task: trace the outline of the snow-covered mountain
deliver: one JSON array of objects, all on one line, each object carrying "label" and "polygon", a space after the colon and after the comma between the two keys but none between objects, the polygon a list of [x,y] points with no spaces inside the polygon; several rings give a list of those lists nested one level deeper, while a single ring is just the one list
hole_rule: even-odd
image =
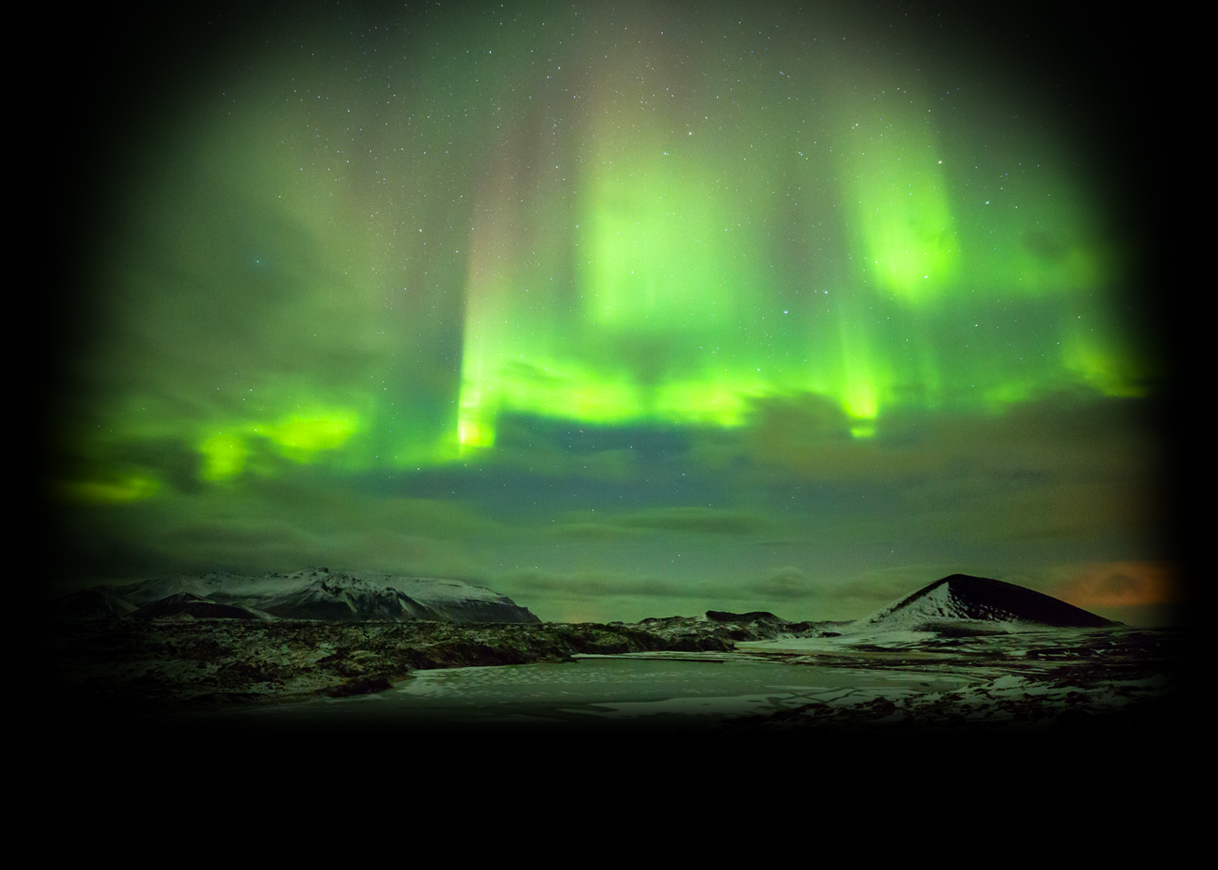
[{"label": "snow-covered mountain", "polygon": [[[80,605],[98,600],[103,591],[107,602],[120,600],[151,615],[161,615],[167,606],[179,611],[188,600],[201,615],[206,609],[203,604],[222,605],[286,619],[312,619],[344,622],[374,620],[410,621],[417,620],[462,623],[535,623],[541,621],[526,608],[518,606],[507,596],[457,580],[381,575],[362,576],[320,568],[255,577],[224,573],[160,578],[120,587],[97,587],[98,593]],[[214,615],[226,615],[227,611],[213,610]],[[107,612],[115,612],[115,605],[111,603]],[[165,606],[151,607],[161,601]]]},{"label": "snow-covered mountain", "polygon": [[977,622],[1060,627],[1105,627],[1119,624],[1052,597],[1021,586],[992,579],[956,574],[937,581],[905,597],[865,619],[859,620],[852,626],[853,630],[873,629],[912,630],[948,623]]}]

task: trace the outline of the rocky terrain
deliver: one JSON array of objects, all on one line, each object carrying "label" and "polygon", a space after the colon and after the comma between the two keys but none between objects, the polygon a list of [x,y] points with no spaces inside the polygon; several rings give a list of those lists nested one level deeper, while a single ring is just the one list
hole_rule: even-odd
[{"label": "rocky terrain", "polygon": [[792,623],[765,612],[651,619],[637,625],[543,624],[530,612],[499,593],[453,580],[358,575],[321,568],[256,577],[228,574],[160,578],[126,586],[93,588],[62,598],[42,634],[47,688],[63,702],[113,717],[301,701],[322,696],[339,697],[380,692],[417,671],[452,667],[567,661],[577,654],[619,654],[662,651],[699,652],[732,650],[734,642],[770,639],[783,635],[815,636],[818,629],[809,623]]},{"label": "rocky terrain", "polygon": [[[858,673],[857,687],[776,701],[777,709],[718,724],[734,734],[831,729],[841,732],[973,732],[1058,729],[1103,721],[1123,727],[1155,722],[1182,703],[1186,644],[1184,632],[1132,630],[1011,584],[953,574],[864,619],[850,623],[791,622],[766,611],[652,618],[636,624],[544,624],[502,595],[454,581],[382,582],[322,570],[256,579],[218,575],[89,590],[66,599],[41,631],[43,686],[51,715],[123,723],[383,692],[421,672],[443,668],[573,661],[578,656],[684,657],[706,663],[760,660]],[[950,691],[868,688],[875,673],[952,677],[962,688]],[[284,618],[285,611],[321,614],[327,618]],[[502,617],[499,622],[473,621],[479,613]]]},{"label": "rocky terrain", "polygon": [[141,616],[56,620],[46,624],[42,637],[48,687],[76,705],[116,715],[137,711],[203,709],[246,704],[288,703],[321,696],[337,697],[381,691],[419,670],[480,665],[505,665],[544,661],[569,661],[575,654],[618,654],[659,650],[727,651],[731,643],[709,631],[654,633],[639,626],[584,624],[506,624],[456,625],[451,623],[378,621],[361,623],[184,616],[179,613],[171,617]]},{"label": "rocky terrain", "polygon": [[[714,637],[726,642],[768,640],[783,637],[816,637],[835,634],[841,627],[850,623],[832,622],[791,622],[766,611],[757,611],[740,614],[720,611],[707,611],[704,616],[688,617],[647,618],[636,624],[638,628],[660,636],[677,644],[688,643],[695,638]],[[684,648],[678,645],[675,649]]]},{"label": "rocky terrain", "polygon": [[[1116,626],[1098,629],[1027,628],[1022,631],[1005,631],[958,623],[940,623],[938,631],[842,634],[817,640],[786,639],[770,643],[742,644],[739,652],[789,664],[839,668],[860,673],[859,688],[827,691],[819,698],[772,714],[744,717],[732,723],[732,730],[762,733],[813,730],[857,733],[960,735],[1081,733],[1087,730],[1133,733],[1157,733],[1178,717],[1184,726],[1189,697],[1187,675],[1188,634],[1182,629],[1142,630]],[[864,672],[902,673],[925,678],[952,676],[963,678],[968,684],[950,691],[865,688]]]}]

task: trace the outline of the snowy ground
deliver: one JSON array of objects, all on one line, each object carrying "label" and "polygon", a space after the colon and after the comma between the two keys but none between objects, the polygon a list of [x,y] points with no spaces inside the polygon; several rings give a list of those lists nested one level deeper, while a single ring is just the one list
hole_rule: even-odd
[{"label": "snowy ground", "polygon": [[[635,626],[459,626],[419,623],[326,624],[232,620],[126,620],[61,622],[43,637],[49,689],[70,717],[87,708],[91,717],[108,714],[127,720],[190,722],[287,723],[323,710],[326,722],[356,728],[373,712],[395,727],[410,710],[392,703],[434,689],[427,721],[437,726],[456,716],[464,723],[647,728],[662,722],[664,728],[749,734],[830,730],[838,734],[1084,733],[1097,729],[1142,734],[1169,730],[1188,715],[1184,632],[1128,629],[1048,629],[963,621],[938,623],[933,631],[836,628],[729,644],[674,623],[667,638]],[[589,686],[594,670],[577,664],[587,656],[615,660],[691,662],[678,679],[660,667],[645,692],[636,674],[629,685]],[[465,710],[445,706],[444,693],[457,685],[455,668],[470,672],[478,683]],[[543,664],[565,686],[526,686],[524,673],[509,666]],[[757,664],[765,679],[740,677],[748,668],[720,669],[716,663]]]},{"label": "snowy ground", "polygon": [[939,625],[939,631],[848,631],[834,637],[785,638],[736,644],[739,652],[795,666],[814,665],[871,672],[891,671],[930,678],[958,677],[967,683],[948,692],[865,688],[828,692],[808,704],[768,717],[755,717],[742,724],[750,727],[781,728],[813,727],[905,729],[941,733],[1011,731],[1038,733],[1086,728],[1090,725],[1147,730],[1168,726],[1163,717],[1177,716],[1186,701],[1184,633],[1177,631],[1150,631],[1125,628],[1095,629],[1051,629],[1013,625],[984,626],[964,622]]}]

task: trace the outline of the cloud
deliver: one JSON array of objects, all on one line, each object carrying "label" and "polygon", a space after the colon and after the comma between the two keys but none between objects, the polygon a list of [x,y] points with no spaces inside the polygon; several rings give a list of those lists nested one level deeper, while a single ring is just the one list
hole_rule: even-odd
[{"label": "cloud", "polygon": [[686,506],[658,508],[620,514],[609,514],[601,512],[582,511],[567,513],[568,520],[543,531],[548,536],[606,542],[623,541],[664,533],[690,533],[702,535],[731,536],[743,535],[766,529],[771,525],[770,521],[755,512]]},{"label": "cloud", "polygon": [[629,575],[611,572],[580,572],[562,573],[533,568],[509,571],[498,582],[506,589],[518,590],[521,594],[555,594],[562,597],[593,600],[614,596],[623,596],[653,598],[699,597],[704,591],[692,589],[674,581],[645,576]]},{"label": "cloud", "polygon": [[663,531],[685,531],[721,535],[739,535],[757,531],[767,526],[767,521],[760,516],[749,512],[696,507],[675,507],[642,511],[622,516],[616,520],[619,525],[629,528],[653,529]]},{"label": "cloud", "polygon": [[817,597],[822,593],[803,571],[793,566],[785,566],[774,570],[752,584],[751,591],[760,596],[780,601],[792,601]]},{"label": "cloud", "polygon": [[549,536],[607,542],[618,541],[625,539],[636,538],[646,535],[647,531],[642,528],[624,526],[620,524],[610,523],[575,522],[562,524],[544,532]]},{"label": "cloud", "polygon": [[65,505],[58,510],[59,556],[67,571],[81,576],[120,577],[223,568],[246,571],[291,570],[314,563],[346,568],[481,580],[487,572],[478,560],[483,549],[501,539],[505,529],[462,501],[373,495],[325,469],[307,469],[273,478],[253,477],[211,485],[192,492],[169,492],[142,501],[115,505]]},{"label": "cloud", "polygon": [[859,618],[864,617],[953,572],[937,566],[915,565],[871,570],[836,583],[826,584],[820,591],[822,602],[838,615],[832,618]]},{"label": "cloud", "polygon": [[966,413],[894,407],[883,410],[877,420],[874,438],[851,438],[847,416],[829,398],[812,394],[791,394],[754,401],[750,421],[738,449],[754,464],[788,475],[794,473],[807,480],[848,482],[984,475],[988,483],[1011,488],[1065,477],[1071,480],[1147,472],[1157,466],[1159,440],[1145,402],[1116,400],[1087,391],[1060,393],[1005,406]]},{"label": "cloud", "polygon": [[1156,561],[1126,561],[1090,564],[1066,569],[1066,575],[1055,586],[1054,594],[1074,605],[1086,609],[1113,607],[1130,607],[1163,604],[1177,604],[1183,600],[1178,567],[1175,563]]}]

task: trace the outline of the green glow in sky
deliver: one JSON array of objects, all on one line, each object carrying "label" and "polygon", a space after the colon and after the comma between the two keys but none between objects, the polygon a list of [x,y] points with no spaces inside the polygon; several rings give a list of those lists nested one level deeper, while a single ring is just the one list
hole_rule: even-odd
[{"label": "green glow in sky", "polygon": [[850,231],[855,240],[852,251],[867,267],[865,274],[879,287],[913,304],[955,290],[959,274],[961,251],[947,177],[932,136],[933,110],[915,111],[926,103],[899,92],[889,96],[885,93],[851,106],[840,121],[846,145],[840,158],[845,197],[850,209]]},{"label": "green glow in sky", "polygon": [[[186,135],[137,181],[125,231],[103,267],[116,291],[112,316],[165,361],[125,386],[127,431],[166,430],[197,445],[202,481],[224,481],[247,470],[256,441],[298,464],[342,456],[347,468],[400,467],[450,461],[468,448],[494,446],[499,415],[519,413],[597,424],[743,425],[751,401],[808,392],[829,398],[868,436],[893,407],[996,409],[1078,384],[1111,395],[1134,395],[1139,372],[1118,350],[1127,344],[1111,321],[1080,334],[1121,274],[1116,241],[1101,237],[1095,205],[1058,157],[1066,132],[979,117],[974,127],[958,93],[933,94],[923,76],[898,64],[879,72],[844,53],[829,67],[807,50],[739,66],[714,55],[684,59],[674,45],[647,50],[609,37],[600,56],[585,56],[556,35],[487,35],[478,52],[385,63],[386,95],[326,74],[328,62],[255,58],[273,72],[254,87],[218,80],[221,112],[200,111],[199,135]],[[183,377],[218,395],[172,411],[157,396]],[[520,53],[525,44],[548,53],[544,72]],[[487,115],[473,120],[465,109],[471,99],[488,99]]]},{"label": "green glow in sky", "polygon": [[[553,551],[555,573],[651,559],[663,522],[605,521],[608,511],[682,510],[679,534],[759,535],[749,546],[809,534],[793,515],[830,517],[887,468],[896,479],[961,467],[908,446],[951,429],[945,421],[1019,420],[1065,395],[1100,404],[1143,397],[1155,364],[1118,296],[1129,290],[1139,243],[1112,220],[1077,133],[984,60],[871,36],[871,22],[778,4],[732,15],[627,4],[621,10],[573,4],[527,10],[440,5],[378,22],[281,23],[215,52],[190,95],[131,135],[123,165],[107,169],[87,277],[88,337],[76,353],[57,436],[65,447],[54,490],[64,503],[177,525],[162,536],[186,553],[197,539],[230,540],[198,517],[247,517],[244,498],[259,504],[232,551],[278,554],[323,535],[295,489],[331,477],[343,486],[310,496],[357,531],[325,531],[341,552],[382,549],[409,564],[438,565],[448,532],[490,542],[489,515],[545,517],[541,550],[510,549],[542,538],[504,533],[503,553],[445,563],[454,576],[503,577]],[[396,517],[370,544],[358,529],[381,527],[365,496]],[[750,563],[748,553],[712,554],[710,566]],[[848,478],[859,488],[807,504]],[[890,510],[934,487],[921,479]],[[730,510],[733,522],[689,512]],[[243,535],[277,542],[245,548]]]},{"label": "green glow in sky", "polygon": [[[819,126],[824,132],[781,139],[765,120],[767,93],[752,108],[735,103],[716,123],[689,110],[697,89],[671,86],[664,101],[591,91],[592,110],[562,119],[567,135],[581,143],[574,161],[555,156],[550,131],[524,145],[508,136],[499,151],[514,161],[489,168],[490,188],[479,193],[471,241],[458,438],[463,446],[491,446],[498,413],[517,412],[589,422],[740,425],[750,399],[807,391],[832,398],[852,418],[855,435],[871,435],[885,408],[896,406],[998,408],[1081,383],[1113,395],[1131,395],[1134,368],[1104,364],[1062,342],[1067,310],[1100,300],[1120,274],[1113,248],[1094,233],[1095,208],[1057,163],[1051,137],[1029,142],[1020,125],[976,131],[959,124],[953,100],[931,99],[923,89],[878,81],[845,97],[809,78],[782,74],[772,86],[792,101],[788,79],[801,78],[785,127]],[[527,144],[548,155],[526,170],[519,156]],[[1004,147],[1000,158],[975,143],[979,132]],[[1049,318],[1041,297],[1057,298]]]}]

